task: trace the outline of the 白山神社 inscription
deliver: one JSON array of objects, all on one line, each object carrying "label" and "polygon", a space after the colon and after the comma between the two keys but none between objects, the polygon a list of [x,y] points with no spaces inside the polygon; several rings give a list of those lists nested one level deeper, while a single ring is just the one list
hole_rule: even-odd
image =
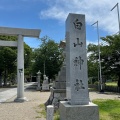
[{"label": "\u767d\u5c71\u795e\u793e inscription", "polygon": [[77,91],[79,91],[81,89],[85,89],[84,84],[83,86],[82,80],[80,80],[76,79],[76,83],[74,84],[76,92]]},{"label": "\u767d\u5c71\u795e\u793e inscription", "polygon": [[84,60],[79,56],[80,57],[75,57],[74,61],[72,62],[74,62],[74,66],[78,66],[79,64],[80,68],[81,71],[81,65],[83,65]]},{"label": "\u767d\u5c71\u795e\u793e inscription", "polygon": [[70,13],[66,21],[66,83],[67,81],[66,88],[67,98],[70,104],[75,105],[80,105],[89,104],[88,86],[87,69],[87,65],[86,48],[86,42],[85,25],[85,16],[83,15],[76,15],[76,14],[71,17]]},{"label": "\u767d\u5c71\u795e\u793e inscription", "polygon": [[75,47],[79,45],[81,48],[83,44],[83,43],[79,41],[79,38],[75,38],[77,39],[77,42],[72,44],[74,44],[74,48]]},{"label": "\u767d\u5c71\u795e\u793e inscription", "polygon": [[82,24],[79,20],[80,19],[75,19],[75,21],[73,22],[75,29],[81,30]]}]

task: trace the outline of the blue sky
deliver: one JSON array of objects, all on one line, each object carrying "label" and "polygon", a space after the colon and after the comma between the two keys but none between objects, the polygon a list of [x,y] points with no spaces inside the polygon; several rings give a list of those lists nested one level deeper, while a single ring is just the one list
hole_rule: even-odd
[{"label": "blue sky", "polygon": [[[40,38],[46,35],[50,37],[52,39],[59,43],[60,41],[65,39],[65,21],[69,13],[85,14],[86,16],[86,37],[87,43],[97,43],[97,35],[96,24],[94,27],[90,25],[92,24],[98,20],[99,26],[99,31],[100,37],[102,36],[111,35],[118,32],[119,29],[118,24],[117,9],[115,8],[111,13],[111,9],[117,2],[120,3],[119,0],[0,0],[0,26],[20,28],[41,29]],[[25,38],[24,40],[30,47],[34,48],[38,47],[41,43],[41,41],[35,38]]]}]

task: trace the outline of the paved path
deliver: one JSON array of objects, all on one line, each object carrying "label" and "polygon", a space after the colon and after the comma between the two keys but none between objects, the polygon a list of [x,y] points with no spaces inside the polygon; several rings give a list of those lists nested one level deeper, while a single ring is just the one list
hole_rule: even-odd
[{"label": "paved path", "polygon": [[[12,89],[8,88],[3,90],[6,90],[1,92],[0,93],[0,103],[5,102],[7,100],[11,98],[17,94],[17,88],[10,88]],[[34,82],[30,82],[30,83],[25,84],[25,89],[29,87],[34,84],[36,84]]]},{"label": "paved path", "polygon": [[[10,89],[12,88],[7,87],[9,88],[2,88],[4,87],[0,88],[0,92],[2,92]],[[15,87],[14,86],[14,88],[15,88]]]}]

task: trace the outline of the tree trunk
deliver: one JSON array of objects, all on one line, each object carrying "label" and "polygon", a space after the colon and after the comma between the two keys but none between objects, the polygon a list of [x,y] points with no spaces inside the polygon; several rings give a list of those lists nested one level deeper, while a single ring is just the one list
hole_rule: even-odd
[{"label": "tree trunk", "polygon": [[4,80],[4,86],[7,86],[7,72],[5,68]]},{"label": "tree trunk", "polygon": [[118,75],[118,87],[120,87],[120,75]]},{"label": "tree trunk", "polygon": [[2,72],[0,70],[0,88],[2,85]]}]

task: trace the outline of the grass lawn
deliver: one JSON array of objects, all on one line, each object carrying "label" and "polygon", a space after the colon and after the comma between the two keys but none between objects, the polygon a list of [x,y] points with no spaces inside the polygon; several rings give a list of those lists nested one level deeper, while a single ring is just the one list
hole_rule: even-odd
[{"label": "grass lawn", "polygon": [[[103,99],[95,99],[97,100],[93,100],[93,103],[97,104],[99,107],[99,114],[100,120],[120,120],[120,100],[113,100],[107,99],[109,100]],[[45,118],[46,117],[46,113],[45,109],[44,104],[41,104],[40,107],[41,111],[39,113],[39,118],[44,117]],[[54,120],[60,120],[59,117],[59,112],[58,112],[54,114]]]},{"label": "grass lawn", "polygon": [[[35,112],[39,113],[37,114],[39,115],[35,118],[46,118],[46,112],[44,104],[40,104],[39,106],[40,110]],[[59,116],[59,112],[57,110],[55,114],[54,112],[54,120],[60,120]]]},{"label": "grass lawn", "polygon": [[106,82],[105,84],[108,86],[117,86],[117,82]]},{"label": "grass lawn", "polygon": [[96,99],[98,100],[94,100],[93,103],[97,104],[99,106],[99,110],[100,120],[120,120],[120,100],[110,100],[100,99]]}]

